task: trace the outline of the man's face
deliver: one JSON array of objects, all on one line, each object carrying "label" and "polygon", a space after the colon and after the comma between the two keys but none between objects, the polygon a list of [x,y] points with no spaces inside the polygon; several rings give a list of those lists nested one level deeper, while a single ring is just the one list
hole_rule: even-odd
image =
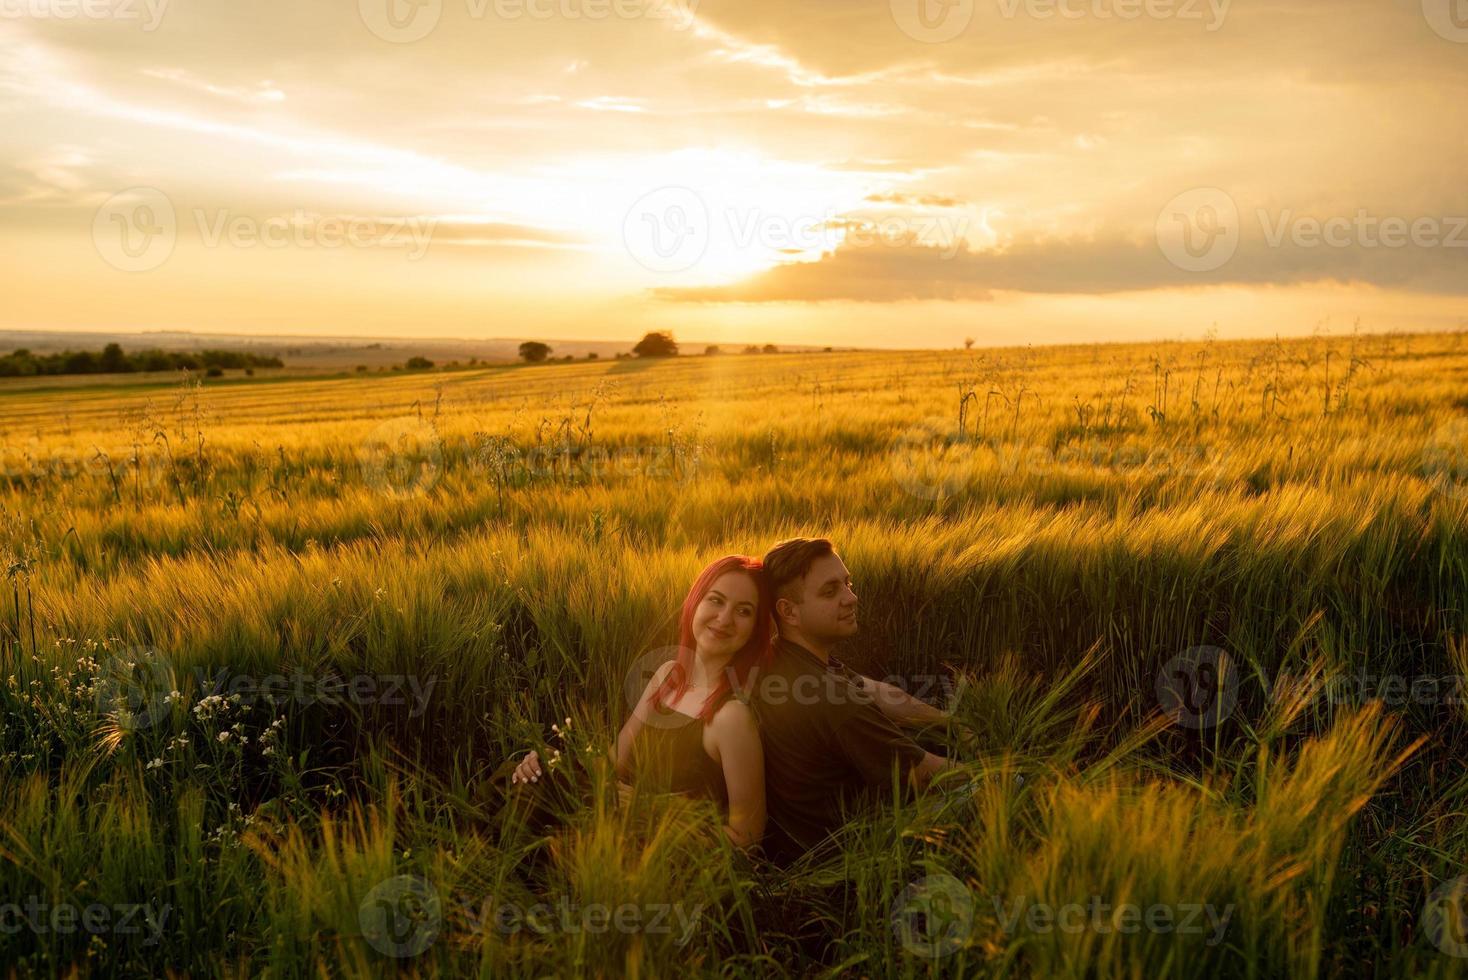
[{"label": "man's face", "polygon": [[812,639],[829,642],[853,635],[857,632],[857,599],[848,569],[837,553],[833,553],[815,560],[803,580],[800,602],[781,601],[782,621],[789,622]]}]

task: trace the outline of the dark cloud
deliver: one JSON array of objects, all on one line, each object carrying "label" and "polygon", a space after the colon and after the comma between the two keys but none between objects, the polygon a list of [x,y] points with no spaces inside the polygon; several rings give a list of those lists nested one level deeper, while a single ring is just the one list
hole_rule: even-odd
[{"label": "dark cloud", "polygon": [[[1117,237],[1032,240],[993,250],[963,250],[909,243],[839,248],[812,262],[785,264],[735,284],[709,287],[664,288],[653,291],[663,300],[697,303],[743,303],[847,301],[889,303],[911,300],[988,300],[997,291],[1048,294],[1103,294],[1214,285],[1282,286],[1323,282],[1352,283],[1433,293],[1468,295],[1468,228],[1456,232],[1464,247],[1302,246],[1286,242],[1274,247],[1262,238],[1247,238],[1221,267],[1203,272],[1188,272],[1169,261],[1155,241]],[[1439,239],[1446,239],[1451,230],[1443,222]]]}]

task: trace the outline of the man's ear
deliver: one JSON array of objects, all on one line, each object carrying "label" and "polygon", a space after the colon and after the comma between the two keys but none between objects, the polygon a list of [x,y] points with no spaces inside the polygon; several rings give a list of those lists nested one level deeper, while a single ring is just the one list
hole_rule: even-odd
[{"label": "man's ear", "polygon": [[775,606],[777,625],[798,625],[797,605],[787,598],[782,597],[776,599]]}]

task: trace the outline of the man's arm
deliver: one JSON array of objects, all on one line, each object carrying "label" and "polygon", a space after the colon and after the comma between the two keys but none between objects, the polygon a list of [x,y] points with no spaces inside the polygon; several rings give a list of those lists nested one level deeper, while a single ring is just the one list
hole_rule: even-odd
[{"label": "man's arm", "polygon": [[868,786],[890,786],[892,767],[896,764],[902,772],[904,783],[915,789],[925,788],[936,774],[950,767],[952,763],[949,759],[926,751],[914,741],[874,704],[854,704],[836,734],[837,744]]},{"label": "man's arm", "polygon": [[937,774],[954,766],[951,759],[931,753],[925,753],[921,761],[910,769],[908,775],[908,784],[918,790],[925,789]]},{"label": "man's arm", "polygon": [[857,675],[864,691],[871,694],[882,713],[895,724],[905,729],[924,729],[932,727],[949,727],[955,729],[960,742],[971,751],[976,751],[977,735],[969,726],[958,719],[951,710],[940,709],[910,694],[898,687],[863,675]]},{"label": "man's arm", "polygon": [[859,674],[862,688],[872,694],[878,706],[885,716],[898,725],[911,728],[944,725],[952,720],[951,712],[940,709],[909,694],[896,686]]}]

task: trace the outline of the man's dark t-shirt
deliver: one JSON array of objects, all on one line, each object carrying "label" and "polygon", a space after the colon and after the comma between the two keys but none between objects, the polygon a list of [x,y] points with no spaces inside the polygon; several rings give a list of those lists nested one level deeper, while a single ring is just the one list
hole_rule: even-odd
[{"label": "man's dark t-shirt", "polygon": [[843,822],[844,814],[868,792],[891,792],[894,765],[898,765],[900,779],[924,757],[924,751],[880,711],[871,693],[863,688],[857,676],[833,658],[828,666],[803,647],[787,639],[777,640],[772,661],[754,682],[753,704],[763,741],[769,823],[765,849],[775,860],[787,860],[812,848]]}]

